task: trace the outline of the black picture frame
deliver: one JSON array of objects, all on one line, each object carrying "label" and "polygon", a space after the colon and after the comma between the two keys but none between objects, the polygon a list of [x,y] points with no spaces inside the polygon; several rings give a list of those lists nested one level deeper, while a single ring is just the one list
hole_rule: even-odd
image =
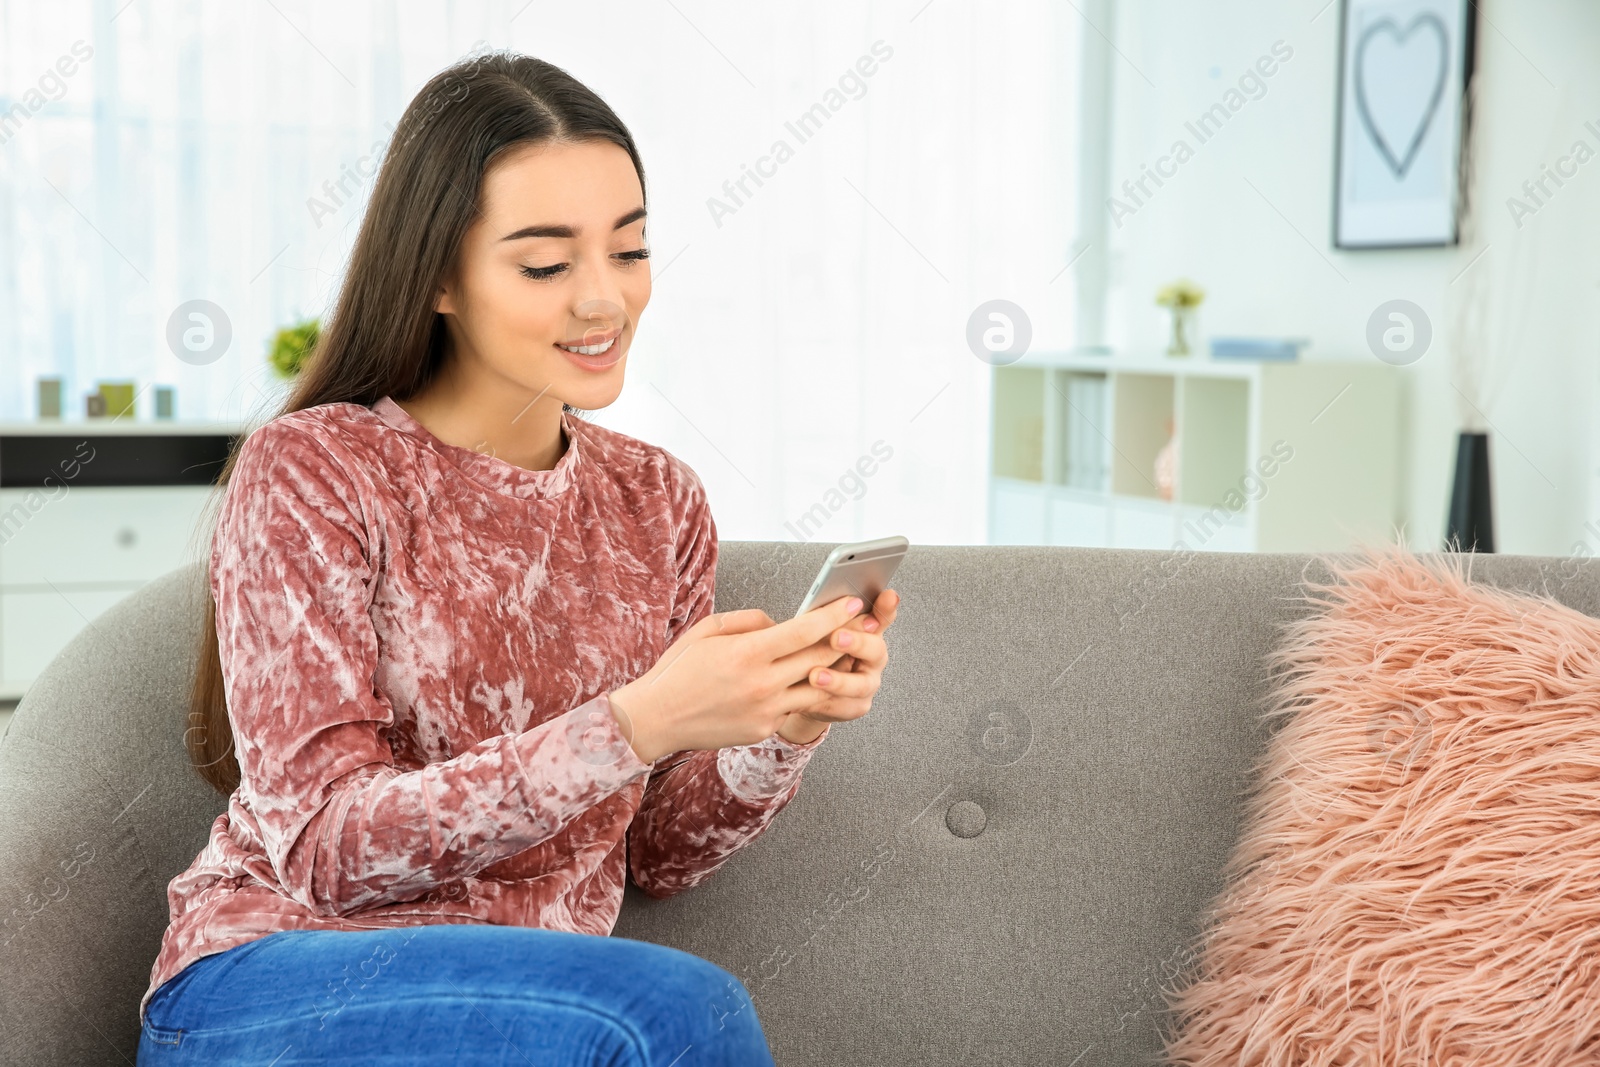
[{"label": "black picture frame", "polygon": [[[1336,114],[1334,142],[1332,245],[1338,250],[1363,250],[1448,247],[1459,243],[1462,193],[1460,186],[1461,159],[1470,149],[1465,93],[1475,67],[1478,15],[1475,0],[1340,0]],[[1410,100],[1381,101],[1377,106],[1368,94],[1366,66],[1378,44],[1412,48],[1442,34],[1443,47],[1438,50],[1438,88],[1429,101],[1430,85]],[[1407,120],[1407,104],[1417,117],[1415,126]],[[1434,191],[1437,197],[1419,197],[1415,193]],[[1384,101],[1395,105],[1381,111]]]}]

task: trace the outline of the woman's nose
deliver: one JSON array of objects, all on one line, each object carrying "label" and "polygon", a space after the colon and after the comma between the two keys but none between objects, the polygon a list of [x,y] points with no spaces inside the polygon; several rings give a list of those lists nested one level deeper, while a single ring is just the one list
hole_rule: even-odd
[{"label": "woman's nose", "polygon": [[616,301],[607,297],[592,297],[582,301],[574,307],[574,316],[582,326],[582,335],[587,343],[591,337],[599,338],[625,325],[627,317],[624,308]]}]

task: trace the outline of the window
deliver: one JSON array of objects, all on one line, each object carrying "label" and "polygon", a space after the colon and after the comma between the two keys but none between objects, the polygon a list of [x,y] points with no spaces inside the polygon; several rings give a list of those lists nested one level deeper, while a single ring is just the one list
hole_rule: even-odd
[{"label": "window", "polygon": [[[135,380],[140,420],[153,412],[153,383],[174,385],[180,419],[261,420],[276,411],[284,392],[264,361],[274,330],[330,307],[390,128],[427,77],[482,43],[536,54],[566,68],[605,98],[635,133],[648,176],[655,285],[621,400],[591,418],[672,449],[707,482],[724,538],[838,541],[899,531],[921,542],[982,542],[990,368],[967,347],[968,316],[984,301],[1003,297],[1029,313],[1035,347],[1064,347],[1074,341],[1078,98],[1079,14],[1046,0],[983,4],[830,2],[793,5],[615,3],[605,9],[520,3],[269,2],[228,5],[160,0],[0,1],[0,345],[7,370],[0,384],[0,419],[32,419],[37,377],[60,374],[71,417],[100,378]],[[174,309],[199,298],[223,308],[232,337],[224,356],[201,366],[178,359],[165,341]]]}]

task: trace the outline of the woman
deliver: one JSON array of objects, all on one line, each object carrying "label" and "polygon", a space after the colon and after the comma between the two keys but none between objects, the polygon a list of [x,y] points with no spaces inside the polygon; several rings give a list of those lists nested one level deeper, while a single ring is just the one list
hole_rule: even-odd
[{"label": "woman", "polygon": [[440,73],[406,109],[379,174],[328,329],[280,415],[247,437],[230,460],[210,554],[210,596],[187,742],[197,767],[230,801],[193,866],[168,885],[171,918],[142,1003],[139,1063],[769,1064],[772,1060],[746,990],[730,973],[689,953],[610,935],[628,875],[650,896],[665,897],[703,881],[783,810],[831,723],[864,716],[880,683],[899,597],[886,590],[870,615],[844,597],[780,624],[756,610],[711,614],[718,537],[700,480],[670,452],[576,417],[614,401],[650,286],[643,173],[630,133],[599,98],[560,69],[530,57],[489,53]]}]

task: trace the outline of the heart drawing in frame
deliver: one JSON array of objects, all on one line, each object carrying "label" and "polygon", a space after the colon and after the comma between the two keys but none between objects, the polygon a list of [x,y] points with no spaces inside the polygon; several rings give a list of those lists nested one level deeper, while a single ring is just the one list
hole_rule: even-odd
[{"label": "heart drawing in frame", "polygon": [[[1397,180],[1404,179],[1437,112],[1447,78],[1448,36],[1444,23],[1436,14],[1425,12],[1417,15],[1403,30],[1393,18],[1385,17],[1373,22],[1361,35],[1354,56],[1354,93],[1362,126]],[[1369,47],[1380,34],[1392,38],[1397,49],[1407,49],[1406,42],[1420,29],[1438,38],[1437,68],[1425,106],[1419,108],[1413,129],[1384,129],[1374,115],[1367,90]],[[1400,61],[1409,52],[1395,52],[1390,62]],[[1395,150],[1399,144],[1406,145],[1402,153]]]}]

